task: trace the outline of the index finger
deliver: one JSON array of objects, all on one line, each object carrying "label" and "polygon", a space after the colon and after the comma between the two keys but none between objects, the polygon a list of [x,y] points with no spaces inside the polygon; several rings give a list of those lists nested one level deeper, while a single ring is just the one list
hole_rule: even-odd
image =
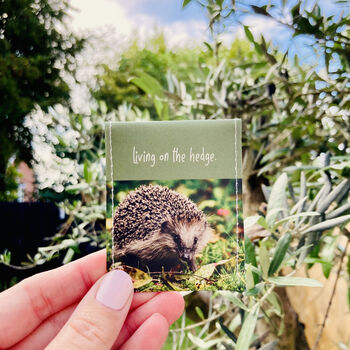
[{"label": "index finger", "polygon": [[80,300],[87,292],[90,288],[106,271],[106,252],[103,250],[85,257],[66,265],[53,270],[41,273],[25,280],[0,294],[0,330],[0,348],[6,348],[15,344],[29,334],[44,320],[51,315]]}]

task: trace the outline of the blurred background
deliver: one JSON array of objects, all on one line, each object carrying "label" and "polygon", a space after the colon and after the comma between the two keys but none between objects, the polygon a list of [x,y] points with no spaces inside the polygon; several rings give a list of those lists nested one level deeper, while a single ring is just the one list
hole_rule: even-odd
[{"label": "blurred background", "polygon": [[187,310],[170,333],[165,349],[348,349],[350,345],[349,233],[350,211],[350,123],[349,116],[350,2],[345,0],[302,1],[298,0],[130,0],[1,0],[0,5],[0,218],[2,224],[0,246],[0,288],[5,289],[32,274],[61,265],[105,246],[106,226],[104,122],[111,121],[241,118],[243,123],[243,203],[245,219],[247,291],[243,293],[192,293],[186,296]]}]

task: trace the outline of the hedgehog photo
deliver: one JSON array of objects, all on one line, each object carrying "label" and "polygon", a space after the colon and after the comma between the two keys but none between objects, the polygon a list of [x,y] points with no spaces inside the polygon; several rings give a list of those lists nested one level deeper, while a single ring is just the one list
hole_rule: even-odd
[{"label": "hedgehog photo", "polygon": [[128,194],[116,209],[113,219],[114,253],[115,261],[119,261],[126,265],[153,272],[168,271],[186,271],[186,269],[193,271],[197,270],[195,256],[201,252],[210,239],[212,230],[209,226],[206,216],[197,206],[197,205],[185,196],[166,187],[158,185],[143,185]]}]

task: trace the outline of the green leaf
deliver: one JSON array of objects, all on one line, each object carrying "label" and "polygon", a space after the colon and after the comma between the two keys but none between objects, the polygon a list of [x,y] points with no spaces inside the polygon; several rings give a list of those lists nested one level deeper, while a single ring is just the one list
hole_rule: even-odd
[{"label": "green leaf", "polygon": [[193,0],[183,0],[182,8],[184,8]]},{"label": "green leaf", "polygon": [[74,249],[70,247],[67,251],[67,252],[63,260],[63,264],[67,264],[68,263],[72,260],[75,253]]},{"label": "green leaf", "polygon": [[328,279],[331,271],[333,267],[332,263],[328,263],[330,264],[322,264],[322,270],[325,277],[326,278]]},{"label": "green leaf", "polygon": [[267,301],[271,304],[274,309],[274,311],[277,315],[281,317],[282,315],[281,302],[280,304],[279,298],[277,294],[278,293],[272,292],[267,297]]},{"label": "green leaf", "polygon": [[277,244],[275,252],[269,267],[268,274],[270,276],[277,272],[279,269],[282,263],[287,251],[292,238],[291,234],[288,232],[280,238]]},{"label": "green leaf", "polygon": [[[250,237],[245,237],[244,241],[245,243],[245,250],[246,262],[247,264],[251,264],[252,266],[257,267],[257,263],[255,253],[255,249],[253,244],[249,238]],[[258,283],[259,281],[259,276],[256,272],[252,271],[253,276],[254,280],[254,284]]]},{"label": "green leaf", "polygon": [[200,319],[203,320],[205,319],[203,312],[198,306],[195,306],[195,310]]},{"label": "green leaf", "polygon": [[248,264],[252,264],[253,266],[257,267],[257,264],[255,254],[255,250],[254,246],[249,238],[250,237],[245,237],[245,247],[246,261]]},{"label": "green leaf", "polygon": [[257,224],[265,228],[265,229],[269,229],[269,228],[264,217],[257,215],[253,216],[250,216],[245,219],[244,220],[244,225],[245,229],[246,229],[256,224]]},{"label": "green leaf", "polygon": [[232,303],[237,306],[241,309],[248,311],[248,309],[240,299],[236,296],[234,292],[228,291],[219,291],[218,293],[226,299]]},{"label": "green leaf", "polygon": [[323,259],[319,258],[310,257],[306,257],[303,262],[306,264],[312,264],[319,263],[321,264],[324,276],[328,279],[328,278],[333,267],[332,261],[327,261]]},{"label": "green leaf", "polygon": [[274,284],[281,286],[301,286],[316,287],[320,287],[324,286],[318,281],[313,279],[308,278],[296,277],[291,277],[279,276],[277,277],[270,277],[269,276],[268,281]]},{"label": "green leaf", "polygon": [[251,311],[245,319],[241,330],[238,338],[235,350],[248,350],[251,342],[256,325],[257,320],[258,316],[259,308],[256,308]]},{"label": "green leaf", "polygon": [[327,230],[331,228],[345,223],[349,221],[350,221],[350,215],[347,215],[328,220],[325,221],[312,226],[308,228],[304,231],[302,233],[304,234],[312,232],[323,231]]},{"label": "green leaf", "polygon": [[209,51],[213,53],[214,51],[212,47],[208,42],[204,42],[204,44],[209,50]]},{"label": "green leaf", "polygon": [[163,88],[159,82],[154,78],[150,75],[144,72],[139,72],[136,77],[130,79],[130,81],[136,85],[140,88],[145,92],[153,96],[155,96],[164,97],[164,93]]},{"label": "green leaf", "polygon": [[191,342],[200,349],[209,349],[221,341],[222,340],[218,339],[210,340],[206,342],[200,338],[191,334],[192,333],[187,333],[187,335]]},{"label": "green leaf", "polygon": [[244,26],[244,30],[247,37],[250,42],[255,43],[255,41],[253,35],[250,30],[248,26]]},{"label": "green leaf", "polygon": [[255,285],[254,278],[252,273],[252,269],[250,264],[246,264],[246,285],[248,290],[253,289]]},{"label": "green leaf", "polygon": [[205,278],[210,278],[214,271],[217,265],[216,263],[212,263],[210,264],[204,265],[199,268],[199,269],[194,272],[194,275],[197,276]]},{"label": "green leaf", "polygon": [[286,188],[288,181],[288,177],[286,173],[284,173],[278,177],[275,183],[272,188],[268,203],[267,210],[266,220],[269,226],[274,226],[277,216],[280,214],[274,210],[279,209],[287,209],[287,199]]},{"label": "green leaf", "polygon": [[268,153],[261,159],[260,163],[262,164],[266,162],[270,161],[285,155],[289,152],[289,148],[282,148],[280,149],[274,150]]},{"label": "green leaf", "polygon": [[297,219],[301,217],[316,216],[320,216],[320,213],[313,211],[309,212],[305,212],[289,216],[282,219],[276,222],[274,228],[276,228],[280,225],[285,222],[288,222],[295,221],[295,219]]},{"label": "green leaf", "polygon": [[91,173],[89,171],[89,164],[88,160],[85,159],[84,164],[84,178],[87,183],[89,183],[91,180]]},{"label": "green leaf", "polygon": [[268,251],[267,250],[264,244],[263,243],[260,247],[259,251],[260,263],[263,278],[266,279],[268,275],[269,267],[270,264]]},{"label": "green leaf", "polygon": [[339,184],[323,199],[318,203],[317,207],[317,211],[321,213],[325,212],[333,201],[340,197],[342,197],[349,191],[350,187],[350,180],[344,180]]}]

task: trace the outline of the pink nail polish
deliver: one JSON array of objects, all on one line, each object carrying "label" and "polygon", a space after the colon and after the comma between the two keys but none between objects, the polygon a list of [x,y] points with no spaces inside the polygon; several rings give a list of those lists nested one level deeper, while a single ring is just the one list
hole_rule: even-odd
[{"label": "pink nail polish", "polygon": [[104,305],[115,310],[120,310],[124,307],[133,291],[133,286],[132,281],[129,275],[123,271],[119,270],[113,270],[106,275],[103,279],[100,285],[96,295],[96,299]]}]

